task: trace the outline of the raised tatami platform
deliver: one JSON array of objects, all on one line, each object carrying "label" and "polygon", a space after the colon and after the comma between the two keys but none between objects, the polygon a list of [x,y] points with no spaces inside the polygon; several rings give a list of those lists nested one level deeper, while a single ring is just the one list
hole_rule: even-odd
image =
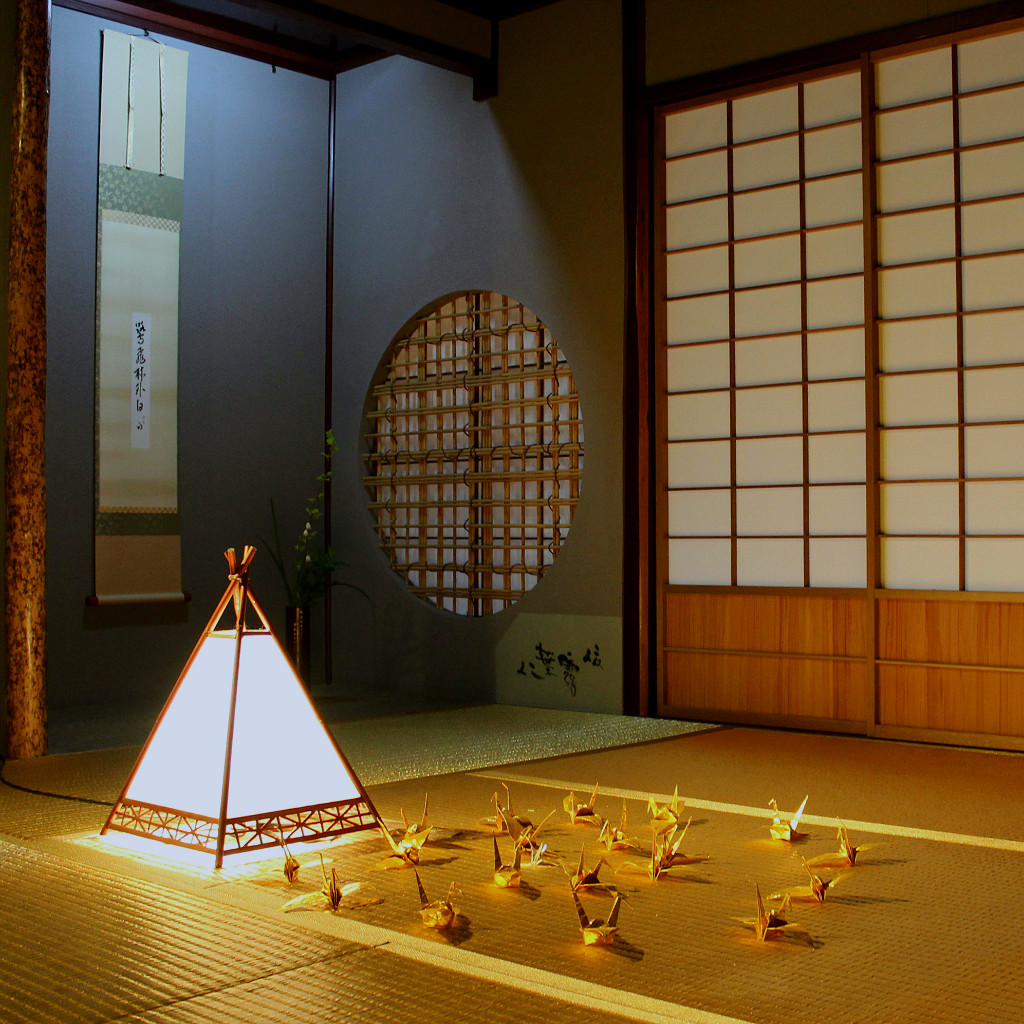
[{"label": "raised tatami platform", "polygon": [[[384,840],[366,834],[321,850],[342,879],[361,883],[351,899],[374,902],[341,909],[282,911],[284,902],[320,887],[317,850],[295,847],[303,867],[295,884],[285,881],[279,860],[227,868],[173,867],[160,853],[130,853],[96,834],[138,751],[134,748],[64,755],[5,765],[5,779],[24,787],[80,797],[77,802],[0,787],[0,1021],[8,1022],[240,1022],[387,1021],[429,1024],[616,1021],[769,1022],[1018,1022],[1024,1000],[1024,756],[738,728],[684,732],[685,724],[508,708],[471,708],[349,723],[334,727],[382,816],[391,823],[418,816],[427,793],[433,829],[418,870],[429,897],[440,898],[455,881],[464,925],[448,937],[422,928],[413,872],[378,870]],[[503,781],[518,812],[537,820],[556,810],[541,836],[568,867],[598,862],[597,828],[571,824],[561,805],[570,788],[583,797],[598,783],[597,810],[617,823],[623,806],[642,852],[609,853],[599,879],[626,894],[614,947],[583,947],[565,873],[557,867],[525,865],[522,890],[499,890],[492,885],[493,841],[484,820]],[[813,938],[758,943],[742,922],[753,917],[755,880],[766,893],[804,882],[801,860],[833,850],[837,816],[864,851],[822,904],[796,904],[790,914]],[[706,864],[677,868],[656,882],[623,866],[651,850],[646,798],[666,802],[677,784],[693,819],[683,849],[711,856]],[[807,840],[797,846],[771,842],[766,829],[768,800],[792,810],[807,795]],[[595,892],[580,896],[593,917],[607,914],[611,897]]]}]

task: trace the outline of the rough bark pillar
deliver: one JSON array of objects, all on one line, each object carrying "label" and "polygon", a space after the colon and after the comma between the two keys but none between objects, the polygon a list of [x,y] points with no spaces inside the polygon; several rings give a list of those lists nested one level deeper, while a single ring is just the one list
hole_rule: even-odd
[{"label": "rough bark pillar", "polygon": [[15,46],[15,76],[12,125],[11,197],[8,296],[8,368],[6,398],[5,465],[6,530],[5,545],[5,608],[7,651],[7,756],[23,759],[47,753],[45,594],[46,503],[44,461],[46,354],[45,268],[46,264],[46,173],[48,114],[49,29],[47,0],[18,0]]}]

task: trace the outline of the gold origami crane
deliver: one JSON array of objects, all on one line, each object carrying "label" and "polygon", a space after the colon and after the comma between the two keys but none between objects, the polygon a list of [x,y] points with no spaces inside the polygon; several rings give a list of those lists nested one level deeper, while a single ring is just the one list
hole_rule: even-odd
[{"label": "gold origami crane", "polygon": [[598,888],[610,892],[615,890],[610,887],[599,881],[599,872],[602,866],[606,865],[607,861],[602,857],[593,868],[588,869],[584,867],[585,845],[581,847],[581,853],[577,869],[571,875],[567,868],[565,873],[569,876],[571,889],[575,892],[578,890]]},{"label": "gold origami crane", "polygon": [[451,928],[460,914],[453,902],[458,890],[454,882],[451,883],[447,897],[441,900],[429,901],[417,871],[414,868],[421,904],[421,917],[424,927],[442,930]]},{"label": "gold origami crane", "polygon": [[278,834],[276,837],[282,847],[285,859],[283,866],[283,871],[286,878],[289,883],[294,883],[297,879],[300,868],[300,864],[297,859],[293,856],[283,838]]},{"label": "gold origami crane", "polygon": [[803,865],[809,876],[811,882],[807,885],[794,887],[773,895],[769,899],[776,900],[783,899],[795,901],[821,903],[825,901],[827,891],[839,881],[845,875],[838,875],[828,879],[824,878],[813,871],[806,860],[802,860]]},{"label": "gold origami crane", "polygon": [[545,842],[544,844],[534,844],[530,852],[530,866],[562,866],[561,861],[558,856],[548,851],[548,846]]},{"label": "gold origami crane", "polygon": [[588,803],[577,801],[575,793],[571,791],[563,800],[563,807],[569,815],[570,822],[574,824],[583,823],[599,825],[602,819],[597,815],[594,807],[598,790],[598,786],[596,782]]},{"label": "gold origami crane", "polygon": [[377,868],[385,870],[409,867],[418,864],[420,857],[420,851],[426,840],[429,833],[429,828],[410,837],[403,836],[400,840],[396,840],[382,823],[379,828],[382,835],[390,845],[390,852],[378,861]]},{"label": "gold origami crane", "polygon": [[492,817],[484,819],[485,823],[490,825],[499,834],[509,831],[508,822],[512,821],[516,822],[519,829],[528,829],[533,827],[530,819],[514,812],[512,808],[509,788],[507,784],[501,783],[506,795],[504,806],[500,803],[497,791],[493,795],[495,813]]},{"label": "gold origami crane", "polygon": [[656,881],[659,877],[673,867],[704,862],[710,859],[709,855],[688,855],[682,851],[681,846],[692,818],[688,820],[682,830],[675,829],[661,837],[656,834],[653,840],[651,856],[646,865],[631,861],[621,865],[618,871],[645,871],[651,879]]},{"label": "gold origami crane", "polygon": [[768,803],[773,815],[772,822],[768,825],[772,838],[788,842],[798,841],[806,837],[809,833],[797,831],[797,827],[809,797],[805,796],[804,800],[793,816],[786,821],[774,797]]},{"label": "gold origami crane", "polygon": [[676,786],[671,800],[660,808],[652,796],[648,799],[648,810],[651,815],[651,826],[656,835],[661,835],[674,829],[681,823],[681,816],[685,807],[685,801],[680,800],[678,793],[678,786]]},{"label": "gold origami crane", "polygon": [[854,846],[850,843],[847,829],[843,822],[839,821],[837,836],[839,847],[837,852],[816,856],[805,863],[817,867],[833,867],[838,868],[855,866],[859,854],[874,844]]},{"label": "gold origami crane", "polygon": [[533,824],[529,819],[525,819],[511,813],[499,807],[499,814],[505,826],[504,830],[509,834],[517,846],[532,850],[536,848],[536,837],[541,829],[555,812],[551,811],[539,824]]},{"label": "gold origami crane", "polygon": [[747,926],[753,928],[759,941],[766,941],[772,939],[790,937],[814,944],[809,934],[796,923],[788,921],[786,917],[789,907],[789,899],[784,899],[778,908],[766,908],[758,885],[755,883],[757,914],[756,920],[742,922]]},{"label": "gold origami crane", "polygon": [[607,919],[591,919],[587,914],[582,905],[576,892],[572,893],[580,923],[584,945],[610,945],[614,943],[617,930],[617,919],[622,900],[622,895],[617,893]]},{"label": "gold origami crane", "polygon": [[636,841],[628,837],[627,832],[626,801],[623,799],[621,817],[619,826],[613,825],[610,820],[604,820],[598,840],[609,852],[618,850],[633,849],[638,849]]},{"label": "gold origami crane", "polygon": [[500,888],[517,888],[521,886],[522,877],[521,866],[522,846],[517,843],[514,844],[514,859],[511,865],[503,865],[496,836],[492,836],[494,848],[494,868],[493,879],[496,886]]},{"label": "gold origami crane", "polygon": [[[681,846],[692,819],[691,817],[681,831],[675,828],[663,837],[659,853],[658,837],[654,839],[652,855],[652,878],[656,880],[659,875],[673,867],[705,862],[710,859],[709,855],[688,855],[682,851]],[[679,831],[678,838],[675,834]]]},{"label": "gold origami crane", "polygon": [[405,828],[402,836],[399,840],[400,845],[414,845],[421,848],[429,834],[430,828],[427,821],[428,817],[428,800],[429,794],[425,794],[422,816],[419,823],[410,824],[403,809],[401,813]]},{"label": "gold origami crane", "polygon": [[328,880],[322,853],[320,855],[320,862],[323,885],[320,892],[308,894],[293,899],[284,904],[282,909],[287,911],[301,907],[321,906],[332,911],[337,911],[345,898],[359,888],[359,882],[338,883],[336,869],[332,867],[331,875]]}]

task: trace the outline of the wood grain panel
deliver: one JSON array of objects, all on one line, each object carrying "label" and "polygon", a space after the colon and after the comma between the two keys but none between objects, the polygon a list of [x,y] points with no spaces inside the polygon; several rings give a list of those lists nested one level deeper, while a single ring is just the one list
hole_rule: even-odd
[{"label": "wood grain panel", "polygon": [[864,657],[866,649],[866,617],[864,596],[816,596],[777,594],[671,592],[665,594],[665,621],[664,642],[666,647],[727,651],[753,651],[778,653]]},{"label": "wood grain panel", "polygon": [[727,712],[731,715],[772,716],[862,723],[865,716],[865,668],[863,663],[818,659],[666,652],[664,701],[669,706],[706,710],[711,717],[716,712]]},{"label": "wood grain panel", "polygon": [[1024,673],[883,665],[879,667],[878,710],[880,725],[936,730],[954,733],[973,733],[994,736],[1024,736]]},{"label": "wood grain panel", "polygon": [[895,600],[882,598],[878,601],[879,659],[884,660],[977,666],[1024,667],[1024,602],[924,599]]}]

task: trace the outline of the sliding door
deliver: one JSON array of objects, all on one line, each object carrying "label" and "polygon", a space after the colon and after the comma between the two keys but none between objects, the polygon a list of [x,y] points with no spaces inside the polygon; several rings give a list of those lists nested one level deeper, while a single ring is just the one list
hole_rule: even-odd
[{"label": "sliding door", "polygon": [[1024,742],[1024,311],[1024,29],[1004,25],[1001,31],[862,55],[859,61],[657,110],[656,329],[658,357],[659,707],[664,714],[1017,746]]}]

